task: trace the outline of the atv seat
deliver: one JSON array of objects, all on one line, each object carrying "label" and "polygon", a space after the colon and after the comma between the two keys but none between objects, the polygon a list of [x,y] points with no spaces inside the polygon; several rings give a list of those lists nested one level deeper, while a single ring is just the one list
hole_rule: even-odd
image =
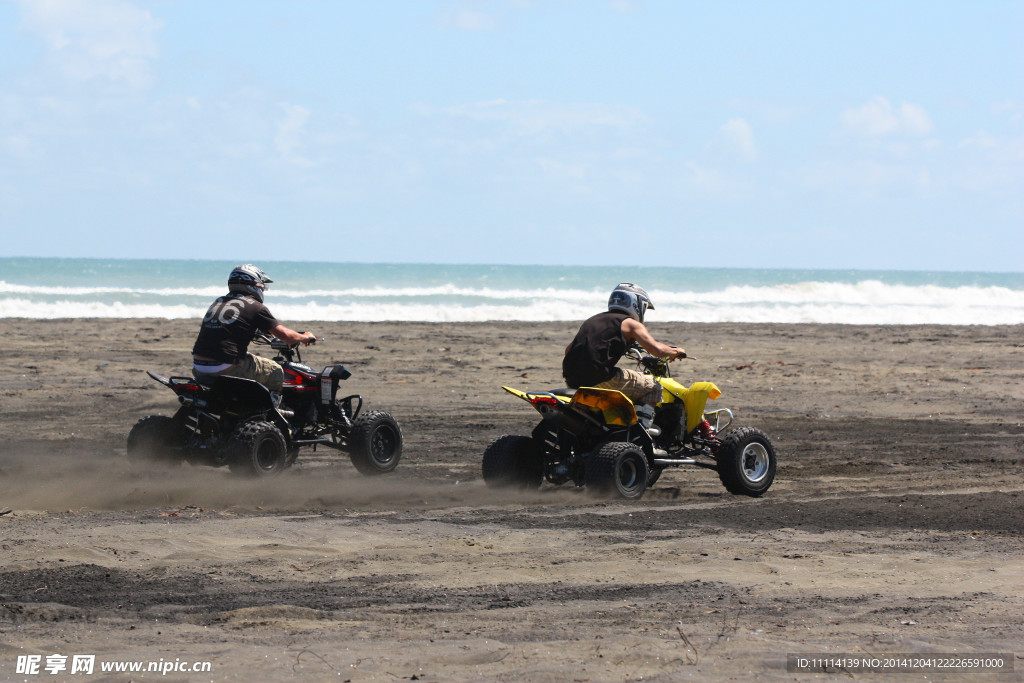
[{"label": "atv seat", "polygon": [[572,388],[562,388],[560,389],[552,390],[552,394],[559,396],[568,398],[572,398],[575,394],[577,390]]}]

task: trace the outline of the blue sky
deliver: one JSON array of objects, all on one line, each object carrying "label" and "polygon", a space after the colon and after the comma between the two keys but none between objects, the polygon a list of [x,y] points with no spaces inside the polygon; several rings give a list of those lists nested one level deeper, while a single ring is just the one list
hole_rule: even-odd
[{"label": "blue sky", "polygon": [[684,0],[478,0],[398,1],[0,0],[0,255],[390,262],[586,264],[1020,271],[1024,247],[1024,1],[692,2]]}]

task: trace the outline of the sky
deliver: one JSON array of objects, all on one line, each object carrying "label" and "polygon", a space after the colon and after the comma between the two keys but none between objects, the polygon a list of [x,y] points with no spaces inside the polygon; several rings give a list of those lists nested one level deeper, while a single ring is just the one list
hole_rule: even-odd
[{"label": "sky", "polygon": [[716,267],[928,270],[1021,272],[1024,243],[1024,0],[927,1],[453,0],[0,0],[0,256]]}]

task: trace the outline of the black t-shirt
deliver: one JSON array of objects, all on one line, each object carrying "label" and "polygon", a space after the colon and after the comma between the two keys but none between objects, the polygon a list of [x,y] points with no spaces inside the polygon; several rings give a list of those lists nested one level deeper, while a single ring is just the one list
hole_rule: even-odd
[{"label": "black t-shirt", "polygon": [[563,375],[570,387],[592,386],[608,380],[613,376],[615,366],[627,349],[627,344],[621,330],[622,322],[630,316],[624,313],[608,311],[593,316],[583,323],[563,360]]},{"label": "black t-shirt", "polygon": [[193,348],[193,354],[225,363],[235,363],[245,357],[248,346],[258,331],[266,333],[278,323],[267,307],[255,297],[232,293],[218,298],[209,308],[203,320],[199,334]]}]

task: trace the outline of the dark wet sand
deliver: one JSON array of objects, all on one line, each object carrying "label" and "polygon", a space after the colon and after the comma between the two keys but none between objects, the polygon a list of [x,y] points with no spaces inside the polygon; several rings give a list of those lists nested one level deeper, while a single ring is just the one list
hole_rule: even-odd
[{"label": "dark wet sand", "polygon": [[733,409],[737,423],[758,426],[774,437],[780,458],[777,482],[761,500],[731,496],[709,469],[670,469],[639,502],[600,501],[565,487],[518,495],[488,491],[480,480],[480,454],[493,437],[532,430],[536,414],[499,385],[538,389],[560,385],[558,363],[575,324],[298,323],[327,338],[303,356],[313,366],[341,360],[354,372],[347,388],[397,416],[406,434],[406,455],[393,475],[361,477],[342,454],[306,453],[280,478],[266,483],[235,479],[225,471],[188,466],[167,475],[129,469],[123,439],[137,418],[175,410],[174,396],[144,373],[183,374],[198,321],[8,321],[0,381],[0,680],[14,679],[18,654],[93,653],[99,661],[210,661],[210,674],[147,674],[144,680],[640,680],[786,678],[787,653],[1014,653],[1016,671],[985,680],[1021,680],[1024,670],[1024,484],[1024,327],[769,325],[651,325],[656,337],[682,345],[698,359],[675,365],[677,379],[715,381],[725,393],[715,404]]}]

